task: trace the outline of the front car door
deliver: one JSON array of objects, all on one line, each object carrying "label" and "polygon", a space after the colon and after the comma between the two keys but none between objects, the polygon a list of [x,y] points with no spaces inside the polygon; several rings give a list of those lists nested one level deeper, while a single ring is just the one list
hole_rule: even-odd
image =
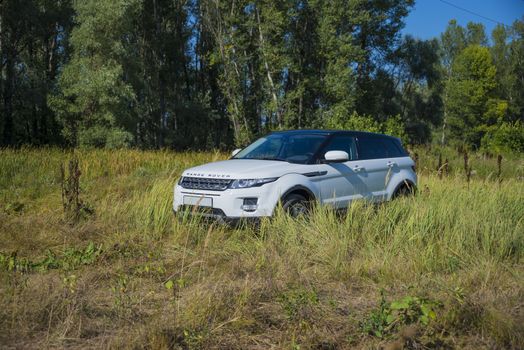
[{"label": "front car door", "polygon": [[319,169],[324,173],[319,182],[322,203],[331,205],[336,208],[345,208],[352,199],[359,193],[359,189],[362,185],[357,173],[353,168],[353,163],[357,158],[357,152],[356,139],[352,135],[340,134],[332,137],[320,152],[319,160],[323,163],[325,154],[329,151],[345,151],[349,156],[349,161],[340,163],[328,163],[319,165]]}]

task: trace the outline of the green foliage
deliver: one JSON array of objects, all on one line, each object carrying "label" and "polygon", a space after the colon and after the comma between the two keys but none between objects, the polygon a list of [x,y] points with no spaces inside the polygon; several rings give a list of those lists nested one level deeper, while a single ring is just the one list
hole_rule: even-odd
[{"label": "green foliage", "polygon": [[449,116],[448,120],[451,136],[469,146],[479,147],[482,134],[479,128],[484,125],[490,125],[493,119],[501,119],[504,112],[503,102],[493,102],[495,84],[496,70],[488,49],[480,46],[469,46],[456,57],[452,67],[451,77],[446,87],[446,102]]},{"label": "green foliage", "polygon": [[22,144],[44,145],[61,143],[60,127],[57,123],[55,113],[48,107],[47,98],[56,89],[56,81],[62,67],[69,58],[68,41],[68,34],[73,23],[73,13],[71,1],[54,1],[21,0],[17,1],[0,1],[0,8],[0,85],[0,146],[14,146]]},{"label": "green foliage", "polygon": [[73,50],[73,55],[60,76],[60,93],[49,99],[62,124],[64,136],[73,145],[121,147],[128,143],[130,136],[119,129],[126,126],[131,117],[129,106],[134,102],[135,95],[130,84],[125,80],[123,64],[127,54],[123,38],[131,28],[133,14],[140,2],[127,0],[109,1],[88,0],[90,1],[76,1],[74,5],[77,13],[77,25],[71,33],[71,43]]},{"label": "green foliage", "polygon": [[13,201],[15,202],[7,203],[3,209],[5,213],[10,214],[15,214],[23,212],[24,208],[25,208],[25,204],[18,201]]},{"label": "green foliage", "polygon": [[441,52],[444,65],[449,71],[455,59],[458,55],[466,46],[466,36],[464,28],[457,24],[457,20],[450,20],[446,29],[442,34],[440,38],[441,44]]},{"label": "green foliage", "polygon": [[501,154],[502,153],[513,153],[522,154],[524,151],[524,126],[522,122],[510,123],[504,122],[499,125],[495,125],[490,127],[485,130],[486,132],[482,140],[482,148],[488,152]]},{"label": "green foliage", "polygon": [[374,132],[378,133],[382,131],[382,127],[379,122],[375,121],[372,117],[363,115],[358,115],[355,111],[352,114],[344,116],[345,115],[337,115],[332,118],[328,120],[327,127],[335,129],[341,129]]},{"label": "green foliage", "polygon": [[466,29],[466,41],[467,45],[479,45],[486,46],[488,42],[485,32],[484,25],[481,23],[468,22]]},{"label": "green foliage", "polygon": [[120,314],[126,315],[130,315],[131,297],[129,293],[129,280],[127,275],[123,274],[118,274],[116,279],[116,283],[110,288],[113,293],[113,298],[114,306]]},{"label": "green foliage", "polygon": [[74,274],[69,274],[65,276],[64,276],[62,281],[64,286],[68,289],[71,294],[73,294],[76,292],[77,288],[78,276]]},{"label": "green foliage", "polygon": [[390,135],[395,136],[401,139],[405,142],[409,141],[408,140],[408,136],[405,129],[404,124],[401,119],[399,115],[395,116],[394,116],[387,118],[385,122],[383,123],[382,128],[383,133]]},{"label": "green foliage", "polygon": [[[464,28],[453,19],[439,39],[421,40],[401,33],[405,18],[414,4],[413,0],[381,1],[253,1],[91,0],[42,1],[36,0],[0,2],[1,43],[0,92],[0,146],[57,144],[71,146],[103,147],[113,149],[129,147],[201,150],[245,145],[260,135],[276,129],[319,128],[342,124],[353,113],[371,119],[352,123],[362,129],[393,133],[411,144],[429,143],[432,135],[440,135],[443,144],[450,135],[452,142],[478,148],[484,135],[491,126],[522,121],[524,113],[524,21],[518,20],[511,26],[496,26],[489,43],[483,24],[470,22]],[[402,127],[391,121],[392,115],[401,120]]]},{"label": "green foliage", "polygon": [[357,62],[357,83],[355,89],[356,100],[355,104],[358,114],[370,115],[380,120],[388,116],[395,115],[400,113],[404,114],[402,102],[398,101],[400,90],[402,83],[398,76],[390,71],[386,71],[385,66],[390,64],[402,71],[405,67],[398,59],[401,43],[401,38],[398,34],[403,25],[404,16],[407,16],[414,1],[406,0],[385,2],[375,1],[357,1],[353,3],[358,10],[354,17],[360,28],[354,35],[362,59]]},{"label": "green foliage", "polygon": [[206,331],[200,331],[188,329],[184,329],[183,332],[184,340],[190,349],[195,349],[200,348],[202,347],[202,343],[206,336],[208,335]]},{"label": "green foliage", "polygon": [[318,296],[316,291],[303,288],[298,288],[296,289],[292,289],[281,294],[278,298],[279,303],[281,304],[287,315],[291,319],[299,319],[303,316],[303,311],[307,308],[315,305],[319,303]]},{"label": "green foliage", "polygon": [[396,83],[399,87],[396,97],[398,107],[395,114],[401,118],[410,142],[415,144],[426,143],[430,140],[430,128],[439,125],[442,121],[442,65],[439,54],[439,43],[436,39],[430,40],[420,40],[407,35],[403,39],[393,59],[398,65],[398,77]]},{"label": "green foliage", "polygon": [[400,300],[391,302],[390,307],[391,312],[388,316],[387,321],[390,325],[395,324],[407,324],[419,322],[426,326],[430,323],[429,322],[436,319],[436,311],[441,303],[422,298],[407,296]]},{"label": "green foliage", "polygon": [[411,296],[407,296],[401,299],[388,303],[385,298],[384,292],[382,292],[379,307],[371,312],[366,320],[361,323],[362,330],[366,333],[382,338],[399,330],[401,326],[415,323],[419,323],[424,326],[428,326],[430,322],[435,320],[437,316],[436,312],[441,303],[433,301],[428,299]]},{"label": "green foliage", "polygon": [[102,252],[102,247],[90,242],[85,249],[70,248],[64,251],[61,255],[57,255],[50,250],[47,250],[44,258],[36,261],[32,261],[25,257],[19,258],[17,252],[9,254],[0,253],[0,268],[9,271],[15,271],[23,273],[27,273],[35,271],[43,272],[52,269],[61,269],[67,271],[74,270],[84,265],[89,265],[95,262]]},{"label": "green foliage", "polygon": [[368,318],[361,323],[361,327],[363,332],[374,335],[381,338],[384,336],[388,326],[389,326],[388,320],[389,314],[388,304],[386,300],[383,292],[381,292],[381,299],[378,308],[374,310],[369,314]]},{"label": "green foliage", "polygon": [[81,266],[91,264],[99,257],[102,252],[102,246],[97,246],[91,241],[84,250],[80,249],[71,248],[66,250],[61,257],[59,261],[60,267],[65,270],[73,270]]},{"label": "green foliage", "polygon": [[131,145],[133,138],[131,133],[119,128],[107,128],[100,126],[95,126],[81,130],[78,135],[78,139],[79,145],[90,147],[105,147],[111,149],[123,148],[128,147]]},{"label": "green foliage", "polygon": [[[447,78],[445,84],[445,115],[442,133],[442,143],[446,138],[449,124],[449,134],[453,142],[476,148],[482,147],[485,151],[489,151],[489,144],[496,129],[506,129],[505,123],[513,123],[521,120],[522,102],[520,98],[522,89],[517,86],[524,75],[520,64],[515,64],[521,56],[524,41],[522,21],[516,21],[511,28],[500,25],[495,28],[492,33],[492,46],[488,48],[488,42],[483,25],[476,23],[468,23],[466,28],[457,25],[456,21],[451,21],[446,31],[441,38],[442,56]],[[508,148],[501,146],[493,146],[498,149]]]},{"label": "green foliage", "polygon": [[322,112],[322,120],[334,118],[342,118],[348,115],[354,107],[355,98],[354,91],[356,84],[356,74],[348,63],[361,60],[362,49],[354,44],[349,26],[352,18],[359,18],[359,7],[355,4],[348,4],[344,1],[339,0],[332,2],[320,2],[316,5],[319,16],[317,33],[319,42],[319,58],[323,65],[322,89],[323,93],[321,103],[327,106]]},{"label": "green foliage", "polygon": [[164,283],[165,288],[169,290],[170,290],[174,287],[174,283],[173,280],[169,279],[171,280],[168,280],[168,281]]},{"label": "green foliage", "polygon": [[363,131],[378,133],[382,133],[398,137],[407,142],[407,135],[402,121],[400,116],[394,116],[387,118],[385,122],[379,122],[370,116],[359,115],[354,111],[350,116],[337,115],[328,120],[327,125],[328,128],[348,130]]},{"label": "green foliage", "polygon": [[511,119],[514,121],[518,120],[522,121],[524,113],[524,64],[522,64],[522,57],[524,57],[524,20],[522,19],[514,22],[510,30],[510,36],[512,39],[507,48],[508,51],[506,68],[507,74],[500,81],[502,86],[507,86],[503,96],[508,100],[511,101],[509,107],[511,114]]},{"label": "green foliage", "polygon": [[20,258],[17,256],[17,252],[12,252],[14,253],[8,254],[0,253],[0,268],[7,271],[18,271],[23,273],[28,272],[33,268],[33,264],[26,258]]}]

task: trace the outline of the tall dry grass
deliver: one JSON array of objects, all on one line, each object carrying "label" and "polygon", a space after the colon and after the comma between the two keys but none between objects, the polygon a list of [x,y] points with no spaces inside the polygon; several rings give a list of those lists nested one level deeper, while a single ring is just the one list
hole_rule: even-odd
[{"label": "tall dry grass", "polygon": [[[498,161],[471,154],[472,178],[468,187],[461,167],[462,157],[453,150],[442,150],[450,160],[450,174],[439,179],[436,168],[438,157],[434,151],[418,150],[420,181],[418,195],[377,206],[356,202],[344,215],[319,206],[308,219],[293,220],[280,214],[256,227],[231,228],[189,217],[174,219],[171,211],[172,187],[183,168],[226,157],[222,154],[87,150],[75,151],[80,161],[81,200],[93,210],[74,224],[64,221],[60,193],[60,164],[70,158],[70,153],[54,149],[40,150],[0,150],[0,345],[7,347],[150,348],[391,348],[400,341],[409,348],[523,348],[523,312],[524,196],[522,156],[502,160],[502,182],[496,179]],[[391,302],[408,297],[429,302],[436,314],[426,325],[416,306],[406,311],[413,320],[399,319],[387,325],[380,336],[370,331],[381,326],[380,316],[391,312]],[[417,330],[407,338],[403,335],[411,322]]]}]

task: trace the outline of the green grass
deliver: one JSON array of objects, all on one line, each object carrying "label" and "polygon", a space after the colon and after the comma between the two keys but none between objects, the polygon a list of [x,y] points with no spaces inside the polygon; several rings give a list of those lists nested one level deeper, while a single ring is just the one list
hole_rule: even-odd
[{"label": "green grass", "polygon": [[[174,219],[171,210],[172,188],[181,171],[190,166],[226,157],[219,153],[187,153],[95,150],[76,151],[81,167],[81,198],[89,209],[76,224],[64,220],[60,187],[60,165],[71,157],[71,153],[54,149],[0,150],[0,345],[10,347],[147,348],[301,348],[392,348],[400,343],[412,348],[524,348],[524,181],[524,158],[516,156],[502,160],[502,181],[497,181],[497,160],[477,154],[470,155],[473,174],[470,184],[465,181],[462,156],[449,149],[418,150],[420,182],[418,195],[377,206],[356,203],[342,216],[326,208],[316,208],[310,220],[293,220],[281,214],[263,223],[257,231],[250,227],[235,229],[190,218]],[[435,170],[440,152],[451,161],[451,173],[439,180]]]}]

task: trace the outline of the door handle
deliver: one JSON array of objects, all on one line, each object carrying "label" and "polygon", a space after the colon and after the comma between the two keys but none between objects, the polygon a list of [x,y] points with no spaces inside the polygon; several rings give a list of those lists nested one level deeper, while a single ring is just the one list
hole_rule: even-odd
[{"label": "door handle", "polygon": [[363,168],[358,165],[356,165],[353,167],[353,171],[358,172],[360,172]]},{"label": "door handle", "polygon": [[390,169],[391,168],[395,166],[396,164],[395,162],[389,161],[388,160],[387,165]]}]

